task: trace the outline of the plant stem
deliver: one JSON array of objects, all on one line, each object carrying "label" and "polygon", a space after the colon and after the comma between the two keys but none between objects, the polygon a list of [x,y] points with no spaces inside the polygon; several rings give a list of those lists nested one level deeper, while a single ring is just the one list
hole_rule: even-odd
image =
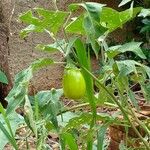
[{"label": "plant stem", "polygon": [[143,122],[140,121],[131,107],[131,106],[128,105],[129,108],[133,116],[136,121],[143,129],[148,135],[149,137],[150,135],[150,130],[148,129],[147,128],[143,123]]},{"label": "plant stem", "polygon": [[101,83],[92,73],[88,71],[85,67],[81,66],[81,68],[85,70],[90,76],[91,74],[91,78],[92,76],[93,78],[101,87],[102,88],[111,96],[114,101],[118,106],[119,108],[122,112],[125,118],[127,119],[134,131],[138,136],[141,140],[145,146],[147,150],[150,150],[150,146],[148,142],[144,140],[144,139],[136,128],[134,124],[133,124],[131,120],[128,116],[125,110],[124,109],[113,94],[102,84]]},{"label": "plant stem", "polygon": [[56,115],[60,115],[69,111],[72,111],[83,107],[91,105],[88,103],[82,103],[84,104],[80,104],[67,109],[62,111]]},{"label": "plant stem", "polygon": [[57,4],[56,0],[52,0],[52,1],[54,5],[54,8],[57,12],[58,10],[58,8],[56,2]]}]

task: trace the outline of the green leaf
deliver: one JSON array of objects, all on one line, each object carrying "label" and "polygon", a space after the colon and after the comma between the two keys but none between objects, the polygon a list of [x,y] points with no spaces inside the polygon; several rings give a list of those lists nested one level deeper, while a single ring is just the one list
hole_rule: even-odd
[{"label": "green leaf", "polygon": [[63,90],[61,89],[50,89],[52,90],[42,91],[38,92],[35,96],[35,97],[38,101],[39,107],[41,108],[45,106],[50,102],[52,101],[53,102],[58,102],[63,93]]},{"label": "green leaf", "polygon": [[129,88],[128,93],[128,95],[131,102],[135,108],[139,111],[139,108],[138,103],[135,97],[135,93],[131,90]]},{"label": "green leaf", "polygon": [[121,27],[122,26],[121,22],[119,18],[119,12],[114,9],[108,7],[104,7],[102,11],[102,13],[100,19],[101,24],[106,28],[108,28],[109,31],[112,31],[116,29],[117,28]]},{"label": "green leaf", "polygon": [[[90,113],[82,113],[82,114],[76,117],[71,118],[68,123],[62,130],[61,132],[63,133],[64,132],[68,132],[72,130],[73,129],[78,129],[84,125],[87,124],[85,125],[89,125],[93,118],[92,114]],[[104,121],[113,121],[116,119],[114,118],[108,114],[106,113],[98,113],[96,117],[97,117],[97,120]]]},{"label": "green leaf", "polygon": [[[90,19],[88,15],[86,17],[85,15],[84,22],[84,28],[86,32],[87,36],[87,39],[89,43],[91,43],[92,48],[97,58],[98,58],[98,53],[100,49],[100,47],[97,41],[98,37],[102,35],[104,32],[102,31],[101,30],[100,26],[97,24],[94,25]],[[104,31],[106,31],[105,29]]]},{"label": "green leaf", "polygon": [[[98,53],[100,49],[100,48],[96,40],[100,36],[106,31],[105,27],[103,27],[100,23],[100,17],[102,9],[102,8],[106,5],[97,3],[91,2],[84,2],[86,3],[81,3],[73,4],[69,5],[69,8],[75,10],[73,9],[77,9],[79,5],[80,6],[83,7],[86,11],[85,15],[84,13],[84,17],[83,19],[81,14],[81,17],[77,19],[80,19],[80,23],[79,20],[75,21],[71,23],[71,26],[75,27],[79,32],[83,30],[82,28],[84,28],[84,30],[88,38],[88,40],[91,44],[96,56],[98,57]],[[75,24],[78,24],[78,29],[76,28]]]},{"label": "green leaf", "polygon": [[40,115],[41,115],[46,118],[49,117],[51,121],[57,130],[58,128],[57,114],[61,112],[62,108],[60,101],[60,97],[61,97],[63,93],[62,89],[57,89],[59,90],[53,89],[50,90],[52,91],[42,91],[38,93],[37,94],[35,97],[37,100],[39,105],[39,109],[41,113]]},{"label": "green leaf", "polygon": [[131,8],[128,9],[124,11],[120,12],[119,17],[122,25],[129,21],[137,16],[137,14],[141,11],[142,7],[140,7],[132,8],[132,5],[131,4]]},{"label": "green leaf", "polygon": [[146,57],[140,47],[140,45],[143,43],[139,42],[132,42],[128,43],[123,44],[125,45],[120,45],[109,47],[107,51],[107,54],[109,58],[113,58],[117,55],[121,53],[124,53],[128,51],[135,53],[136,55],[143,59],[146,59]]},{"label": "green leaf", "polygon": [[[119,76],[126,76],[130,74],[132,72],[136,74],[138,73],[138,71],[136,67],[136,66],[140,67],[145,71],[149,78],[150,78],[150,67],[144,65],[133,60],[125,60],[121,61],[116,61],[116,64],[115,63],[113,67],[114,73],[115,75],[115,72],[119,73]],[[115,67],[116,69],[115,64],[116,66],[117,64],[118,71],[116,71]]]},{"label": "green leaf", "polygon": [[51,11],[40,8],[36,8],[35,10],[36,10],[40,17],[41,15],[44,19],[42,21],[41,27],[42,25],[44,28],[49,30],[49,31],[54,33],[55,34],[59,31],[63,24],[65,20],[65,19],[69,14],[69,12],[59,11]]},{"label": "green leaf", "polygon": [[[85,48],[83,44],[80,39],[77,39],[74,45],[77,53],[79,64],[86,69],[81,69],[83,70],[82,71],[86,84],[86,89],[88,100],[92,108],[93,113],[96,113],[95,99],[96,99],[94,95],[93,80],[91,76],[92,75],[88,75],[90,74],[86,72],[88,71],[84,70],[87,69],[89,71],[91,71],[90,60],[90,55],[87,56],[87,53]],[[93,119],[95,119],[94,117]]]},{"label": "green leaf", "polygon": [[55,43],[46,45],[42,44],[38,44],[36,47],[36,49],[38,49],[42,51],[51,52],[60,51],[61,52],[65,49],[66,45],[65,40],[61,40],[57,41]]},{"label": "green leaf", "polygon": [[149,82],[147,83],[140,83],[141,85],[142,92],[146,101],[149,102],[150,102],[150,83]]},{"label": "green leaf", "polygon": [[103,7],[107,5],[93,2],[86,2],[84,3],[77,3],[71,4],[69,5],[69,9],[74,11],[78,9],[80,8],[78,7],[83,7],[90,15],[92,17],[99,20],[99,16],[102,8]]},{"label": "green leaf", "polygon": [[117,69],[118,67],[119,75],[120,77],[129,75],[129,74],[133,72],[136,73],[137,73],[137,69],[136,69],[135,65],[139,65],[138,64],[136,61],[130,60],[126,60],[122,61],[116,61]]},{"label": "green leaf", "polygon": [[120,4],[119,3],[119,7],[120,7],[130,2],[131,1],[133,0],[122,0]]},{"label": "green leaf", "polygon": [[78,146],[74,137],[72,134],[65,132],[67,133],[63,133],[63,137],[65,141],[66,145],[68,145],[70,149],[71,150],[78,150]]},{"label": "green leaf", "polygon": [[50,33],[57,34],[60,29],[62,26],[65,20],[65,19],[69,14],[68,12],[60,11],[51,11],[40,8],[36,8],[33,10],[38,13],[37,17],[34,16],[31,10],[27,11],[27,12],[20,15],[20,20],[27,24],[29,24],[29,26],[21,31],[21,35],[22,37],[26,37],[30,32],[42,32],[46,30],[48,30]]},{"label": "green leaf", "polygon": [[[103,88],[99,87],[98,86],[100,93],[99,91],[98,98],[98,102],[97,100],[98,104],[103,105],[101,104],[105,104],[104,103],[109,101],[110,103],[110,101],[113,102],[111,97],[109,95]],[[113,92],[113,90],[111,86],[110,88],[108,84],[107,89],[110,89],[108,90]]]},{"label": "green leaf", "polygon": [[4,135],[5,136],[6,136],[9,141],[16,150],[18,150],[18,148],[15,141],[14,140],[10,135],[8,131],[6,129],[0,121],[0,128],[2,133],[3,131]]},{"label": "green leaf", "polygon": [[[1,150],[5,148],[4,147],[9,141],[13,146],[13,147],[17,149],[17,147],[14,137],[12,137],[6,124],[6,122],[3,116],[2,115],[1,113],[0,115],[0,140],[1,138],[0,143],[0,148]],[[14,129],[12,130],[14,135],[15,135],[16,130],[18,127],[20,125],[24,123],[23,117],[19,115],[15,112],[11,113],[8,117],[7,115],[7,120],[9,120],[9,124],[11,125],[11,129]]]},{"label": "green leaf", "polygon": [[84,15],[80,15],[80,16],[73,18],[71,22],[65,27],[66,32],[73,33],[77,34],[86,35],[86,33],[83,27],[83,23]]},{"label": "green leaf", "polygon": [[34,61],[31,65],[32,70],[35,71],[40,69],[44,67],[46,67],[52,64],[54,64],[54,61],[52,59],[48,58],[41,58],[41,59]]},{"label": "green leaf", "polygon": [[150,67],[143,65],[138,64],[146,71],[146,72],[150,80]]},{"label": "green leaf", "polygon": [[58,116],[57,117],[58,122],[61,127],[64,127],[68,124],[69,120],[73,118],[79,116],[75,113],[71,112],[67,112],[65,113],[64,113]]},{"label": "green leaf", "polygon": [[73,129],[77,129],[81,127],[82,125],[86,124],[90,124],[90,123],[92,120],[92,115],[87,113],[82,114],[80,116],[76,117],[75,117],[69,120],[68,124],[62,129],[62,133],[71,131]]},{"label": "green leaf", "polygon": [[108,7],[104,7],[102,11],[101,18],[100,16],[100,21],[101,25],[102,25],[106,28],[108,28],[109,32],[111,32],[118,28],[122,28],[123,24],[124,24],[128,21],[134,18],[135,16],[136,18],[137,13],[139,13],[141,9],[141,7],[133,8],[132,7],[124,11],[120,12],[119,12],[114,9]]},{"label": "green leaf", "polygon": [[29,33],[34,32],[43,32],[43,29],[36,26],[32,24],[31,24],[25,28],[21,30],[20,35],[21,38],[26,38],[24,37],[28,36]]},{"label": "green leaf", "polygon": [[8,80],[5,74],[3,74],[5,73],[0,70],[0,82],[6,84],[8,84]]},{"label": "green leaf", "polygon": [[32,24],[36,26],[40,26],[41,22],[40,19],[39,19],[36,17],[34,17],[31,10],[28,11],[24,13],[19,16],[20,20],[24,22],[24,23],[31,24]]},{"label": "green leaf", "polygon": [[142,9],[139,15],[137,16],[141,17],[145,17],[143,18],[150,16],[150,9]]},{"label": "green leaf", "polygon": [[12,89],[6,98],[7,102],[8,100],[8,104],[7,108],[6,113],[9,114],[13,111],[15,111],[15,110],[19,105],[21,103],[24,101],[25,95],[28,95],[28,89],[29,83],[33,76],[33,73],[38,70],[42,68],[52,64],[54,63],[53,60],[52,60],[48,58],[43,58],[41,59],[40,59],[34,62],[26,69],[18,73],[15,77],[15,81],[13,89]]},{"label": "green leaf", "polygon": [[25,117],[24,115],[25,119],[25,120],[28,126],[33,132],[36,136],[37,138],[37,130],[34,118],[32,107],[30,103],[29,99],[27,95],[25,95],[25,100],[24,109]]},{"label": "green leaf", "polygon": [[[100,150],[105,150],[106,148],[105,149],[106,144],[105,146],[106,143],[104,143],[105,139],[106,132],[109,124],[108,122],[107,124],[101,125],[100,130],[99,128],[98,133],[97,142],[98,140],[97,145],[97,149]],[[107,142],[107,144],[108,144],[108,143]]]},{"label": "green leaf", "polygon": [[15,81],[13,89],[12,89],[6,98],[7,102],[8,100],[8,104],[7,108],[6,113],[9,114],[13,111],[15,111],[16,107],[20,105],[19,104],[23,102],[25,96],[28,92],[28,87],[30,79],[34,76],[33,75],[32,68],[30,67],[28,68],[27,69],[22,71],[15,76]]},{"label": "green leaf", "polygon": [[71,48],[72,49],[74,44],[77,39],[77,37],[72,37],[74,38],[69,39],[69,44],[68,42],[66,53],[65,51],[65,56],[69,56],[67,55],[71,52]]}]

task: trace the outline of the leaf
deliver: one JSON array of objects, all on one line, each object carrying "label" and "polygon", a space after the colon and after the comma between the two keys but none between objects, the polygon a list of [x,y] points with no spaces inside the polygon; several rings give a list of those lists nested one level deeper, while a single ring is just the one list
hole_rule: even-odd
[{"label": "leaf", "polygon": [[34,32],[43,32],[43,29],[36,26],[32,24],[31,24],[25,28],[21,30],[20,35],[21,38],[26,38],[24,37],[28,36],[29,33]]},{"label": "leaf", "polygon": [[[98,57],[98,53],[100,49],[98,44],[96,40],[99,36],[100,36],[106,31],[105,27],[103,27],[100,23],[100,17],[102,9],[102,8],[106,5],[97,3],[91,2],[84,2],[86,3],[81,3],[73,4],[69,5],[69,8],[73,9],[73,10],[78,8],[78,6],[84,7],[83,8],[87,11],[86,12],[84,15],[83,22],[81,19],[80,24],[78,23],[81,27],[81,28],[78,28],[78,30],[82,29],[82,27],[83,26],[85,32],[88,38],[88,40],[91,44],[93,49],[96,56]],[[76,22],[74,21],[74,24],[78,22]]]},{"label": "leaf", "polygon": [[97,41],[98,37],[101,36],[102,33],[101,32],[98,24],[94,26],[89,17],[90,16],[85,16],[84,21],[84,28],[86,32],[87,36],[87,39],[89,43],[91,43],[92,48],[96,56],[97,59],[98,57],[98,53],[100,49],[100,47]]},{"label": "leaf", "polygon": [[24,22],[24,23],[31,24],[36,26],[40,26],[41,22],[40,19],[39,19],[36,17],[34,17],[31,10],[28,11],[24,13],[19,16],[20,20]]},{"label": "leaf", "polygon": [[45,106],[50,102],[53,101],[54,102],[58,102],[63,93],[63,90],[61,89],[51,89],[53,90],[42,91],[38,92],[35,96],[35,97],[38,101],[39,107],[41,107],[41,108]]},{"label": "leaf", "polygon": [[61,109],[61,104],[59,100],[63,93],[62,89],[57,89],[59,90],[53,89],[50,90],[52,91],[42,91],[38,93],[36,93],[38,94],[34,97],[38,100],[39,108],[40,111],[42,116],[45,118],[49,117],[56,129],[58,129],[58,127],[57,114],[60,113],[62,108]]},{"label": "leaf", "polygon": [[[93,113],[95,113],[96,116],[96,110],[95,101],[95,99],[96,99],[94,95],[93,80],[91,76],[92,75],[88,75],[90,74],[86,72],[89,71],[91,71],[90,60],[90,55],[87,56],[87,53],[85,48],[83,44],[80,39],[77,39],[74,45],[75,47],[75,49],[77,53],[78,60],[80,65],[86,69],[82,69],[82,71],[86,84],[86,91],[88,99],[89,102],[92,108]],[[93,117],[97,117],[95,116],[93,116]]]},{"label": "leaf", "polygon": [[5,74],[0,70],[0,82],[6,84],[8,84],[8,80]]},{"label": "leaf", "polygon": [[140,17],[145,17],[143,18],[150,16],[150,9],[142,9],[139,15],[137,16]]},{"label": "leaf", "polygon": [[[149,78],[150,78],[150,67],[144,65],[133,60],[125,60],[121,61],[116,61],[116,65],[115,63],[114,66],[117,65],[117,67],[119,71],[120,72],[122,73],[118,75],[122,76],[126,76],[132,72],[134,72],[136,75],[138,72],[136,68],[136,66],[140,67],[145,71]],[[113,68],[115,72],[116,72],[115,68]],[[120,71],[123,70],[125,71]]]},{"label": "leaf", "polygon": [[24,116],[26,122],[28,126],[33,132],[36,136],[37,138],[37,130],[34,118],[32,107],[30,103],[29,99],[27,95],[25,95],[25,99],[24,110],[25,115]]},{"label": "leaf", "polygon": [[[9,132],[7,127],[6,122],[5,122],[3,117],[1,113],[0,115],[0,140],[1,138],[0,143],[0,149],[4,149],[4,146],[9,142],[17,149],[15,142],[13,139],[13,138]],[[18,127],[20,125],[24,123],[23,117],[19,115],[15,112],[11,113],[8,117],[7,115],[7,119],[8,119],[12,129],[13,129],[12,132],[13,130],[13,134],[15,134],[16,130]]]},{"label": "leaf", "polygon": [[142,92],[146,101],[149,102],[150,102],[150,83],[149,82],[147,83],[141,83],[141,86]]},{"label": "leaf", "polygon": [[[110,96],[103,88],[99,87],[98,86],[100,93],[99,91],[98,98],[98,102],[97,100],[98,104],[102,105],[106,102],[108,102],[108,101],[112,103],[113,102],[111,97]],[[108,90],[113,92],[113,89],[110,87],[109,86],[108,84],[107,89],[110,89]]]},{"label": "leaf", "polygon": [[86,33],[83,27],[83,23],[84,15],[80,15],[80,16],[73,18],[72,17],[72,21],[65,27],[66,32],[73,33],[77,34],[86,35]]},{"label": "leaf", "polygon": [[[105,145],[106,143],[104,143],[105,139],[106,132],[108,127],[109,123],[108,123],[101,125],[101,126],[98,131],[98,135],[97,140],[98,141],[97,144],[97,149],[100,150],[104,150],[107,148],[103,147],[107,145]],[[108,144],[109,143],[107,143],[107,144]]]},{"label": "leaf", "polygon": [[[16,143],[12,137],[11,137],[9,133],[0,121],[0,128],[2,133],[3,131],[4,135],[5,136],[6,136],[9,141],[16,150],[18,150]],[[5,142],[5,145],[3,147],[7,144]]]},{"label": "leaf", "polygon": [[133,0],[122,0],[120,4],[119,3],[119,7],[120,7],[130,2],[131,1]]},{"label": "leaf", "polygon": [[36,10],[40,17],[41,15],[44,19],[42,21],[42,25],[44,28],[49,30],[49,31],[54,33],[55,34],[59,31],[61,27],[62,27],[65,20],[65,19],[69,14],[68,12],[60,11],[51,11],[40,8],[36,8],[35,10]]},{"label": "leaf", "polygon": [[131,4],[131,8],[128,9],[119,13],[121,14],[118,16],[120,16],[120,20],[122,24],[122,25],[129,21],[137,16],[137,14],[141,11],[142,7],[138,7],[132,8],[132,6]]},{"label": "leaf", "polygon": [[18,73],[15,77],[15,81],[14,86],[6,98],[6,99],[8,102],[7,111],[6,109],[6,114],[10,114],[12,111],[16,111],[15,110],[19,105],[21,103],[24,101],[25,95],[28,95],[28,89],[29,83],[33,76],[33,73],[38,70],[42,68],[52,64],[54,63],[53,60],[52,60],[48,58],[44,58],[40,59],[34,62],[26,69]]},{"label": "leaf", "polygon": [[51,11],[40,8],[35,8],[34,11],[38,13],[37,17],[34,16],[31,10],[27,11],[27,12],[20,15],[20,20],[27,24],[29,24],[29,26],[21,31],[21,35],[22,37],[26,37],[30,32],[42,32],[46,30],[48,30],[50,33],[57,34],[60,29],[62,26],[65,20],[65,19],[69,14],[68,12],[60,11]]},{"label": "leaf", "polygon": [[108,7],[104,7],[102,11],[102,13],[100,19],[100,23],[106,28],[110,31],[112,31],[116,29],[117,28],[118,28],[122,26],[121,22],[119,18],[119,12],[114,9]]},{"label": "leaf", "polygon": [[137,73],[137,69],[136,69],[135,65],[139,65],[140,64],[135,61],[131,60],[125,60],[123,61],[116,61],[116,64],[119,71],[119,74],[118,74],[120,77],[129,75],[129,74],[133,72],[136,73]]},{"label": "leaf", "polygon": [[150,67],[143,65],[138,64],[145,70],[145,71],[147,74],[150,80]]},{"label": "leaf", "polygon": [[35,71],[40,69],[44,67],[46,67],[52,64],[54,64],[54,61],[52,59],[48,58],[41,58],[41,59],[34,61],[31,65],[32,70]]},{"label": "leaf", "polygon": [[[73,129],[77,129],[86,124],[87,125],[89,125],[91,122],[93,118],[92,114],[90,113],[82,113],[82,114],[76,117],[71,118],[68,123],[62,130],[61,132],[63,133],[64,132],[68,132],[72,130]],[[104,121],[113,121],[116,119],[114,118],[108,114],[106,113],[99,113],[96,115],[97,119],[97,120]]]},{"label": "leaf", "polygon": [[69,56],[68,55],[71,51],[72,48],[74,44],[77,39],[77,37],[72,37],[74,38],[69,39],[69,44],[68,42],[67,49],[65,55],[65,56]]},{"label": "leaf", "polygon": [[40,50],[46,52],[44,51],[48,52],[52,52],[59,51],[61,52],[65,49],[66,45],[65,40],[61,40],[57,41],[55,43],[46,45],[42,44],[38,44],[36,47],[36,49]]},{"label": "leaf", "polygon": [[68,124],[69,120],[73,118],[79,116],[75,113],[71,112],[67,112],[65,113],[64,113],[58,116],[57,117],[58,122],[60,126],[64,127]]},{"label": "leaf", "polygon": [[8,105],[6,111],[7,116],[9,114],[13,111],[15,111],[16,107],[20,105],[19,104],[23,102],[25,96],[28,92],[28,87],[30,79],[34,76],[33,75],[32,68],[30,67],[22,71],[15,76],[15,81],[13,89],[12,89],[6,98],[7,102],[8,100]]},{"label": "leaf", "polygon": [[128,95],[130,99],[131,102],[135,108],[139,111],[139,108],[138,103],[135,97],[135,93],[131,90],[129,88],[128,93]]},{"label": "leaf", "polygon": [[92,120],[92,115],[87,113],[83,114],[79,115],[81,116],[75,117],[69,120],[68,124],[62,129],[62,133],[68,132],[72,130],[72,129],[76,129],[80,128],[83,124],[89,124]]},{"label": "leaf", "polygon": [[71,150],[78,150],[78,146],[73,135],[69,133],[65,132],[67,133],[63,133],[63,137],[65,141],[66,145],[68,145],[70,149]]},{"label": "leaf", "polygon": [[117,55],[121,53],[124,53],[128,51],[135,53],[136,55],[143,59],[146,59],[146,57],[140,47],[140,45],[143,43],[139,42],[132,42],[128,43],[123,44],[125,45],[120,45],[109,47],[107,51],[107,54],[109,58],[113,58]]},{"label": "leaf", "polygon": [[94,2],[86,2],[84,3],[77,3],[71,4],[69,5],[69,9],[74,11],[78,9],[80,8],[78,7],[83,7],[89,14],[90,12],[90,16],[96,18],[94,19],[99,19],[99,14],[101,11],[102,7],[107,6],[104,4],[102,4]]},{"label": "leaf", "polygon": [[134,18],[135,16],[136,18],[137,13],[139,13],[141,9],[141,7],[132,8],[132,7],[124,11],[120,12],[119,12],[114,9],[108,7],[104,7],[102,11],[101,18],[100,16],[100,21],[101,25],[102,25],[106,28],[108,28],[109,32],[111,32],[118,28],[122,28],[123,24],[124,24],[128,21]]}]

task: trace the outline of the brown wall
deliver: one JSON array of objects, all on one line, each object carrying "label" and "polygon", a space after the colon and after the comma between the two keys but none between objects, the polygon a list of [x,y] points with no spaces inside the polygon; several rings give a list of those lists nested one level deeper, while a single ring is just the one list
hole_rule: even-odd
[{"label": "brown wall", "polygon": [[[29,64],[35,60],[36,58],[47,57],[47,56],[53,58],[54,60],[61,61],[62,58],[60,54],[58,53],[49,54],[40,52],[35,50],[34,48],[37,44],[42,43],[50,43],[51,39],[45,34],[33,34],[31,35],[25,40],[19,38],[19,31],[25,26],[20,22],[18,20],[18,15],[23,12],[38,6],[43,7],[50,9],[53,8],[51,0],[35,0],[36,2],[32,0],[16,0],[16,2],[14,8],[14,12],[11,24],[11,35],[9,41],[10,53],[9,57],[10,69],[12,77],[14,78],[15,74],[19,72],[21,70],[29,66]],[[61,66],[51,66],[50,68],[44,69],[37,74],[36,73],[35,78],[32,84],[34,88],[39,90],[44,89],[48,89],[52,87],[59,87],[61,86],[61,82],[60,82],[62,75],[63,70]],[[59,4],[58,5],[60,9],[66,9],[70,2],[78,2],[75,0],[71,0],[73,1],[67,0],[58,0]],[[118,4],[117,0],[111,1],[113,0],[97,0],[97,2],[106,3],[108,3],[109,6],[114,7],[116,8]]]}]

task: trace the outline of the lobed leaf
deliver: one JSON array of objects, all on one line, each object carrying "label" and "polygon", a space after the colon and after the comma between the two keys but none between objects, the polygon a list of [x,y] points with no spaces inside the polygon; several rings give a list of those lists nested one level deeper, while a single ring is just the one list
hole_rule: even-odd
[{"label": "lobed leaf", "polygon": [[122,45],[112,46],[108,48],[107,52],[106,52],[109,58],[113,58],[117,55],[121,53],[124,53],[129,51],[134,53],[138,56],[143,59],[146,59],[146,57],[140,47],[140,45],[143,43],[139,42],[129,42],[131,43],[126,43]]},{"label": "lobed leaf", "polygon": [[28,95],[28,89],[29,83],[33,76],[33,73],[38,70],[42,68],[52,64],[54,63],[53,60],[52,60],[48,58],[44,58],[40,59],[34,62],[26,69],[18,73],[15,77],[15,81],[14,86],[6,98],[6,99],[8,102],[8,104],[6,112],[7,116],[9,113],[10,115],[12,111],[16,111],[15,110],[19,105],[19,104],[23,102],[25,98],[25,95]]},{"label": "lobed leaf", "polygon": [[21,34],[22,37],[26,37],[29,33],[34,32],[42,32],[46,30],[47,30],[51,33],[56,35],[62,26],[65,20],[65,19],[69,14],[68,12],[60,11],[51,11],[41,8],[35,8],[34,11],[39,15],[36,17],[34,16],[31,10],[27,11],[27,12],[20,15],[20,20],[27,24],[29,24],[29,26],[22,30],[20,34]]}]

